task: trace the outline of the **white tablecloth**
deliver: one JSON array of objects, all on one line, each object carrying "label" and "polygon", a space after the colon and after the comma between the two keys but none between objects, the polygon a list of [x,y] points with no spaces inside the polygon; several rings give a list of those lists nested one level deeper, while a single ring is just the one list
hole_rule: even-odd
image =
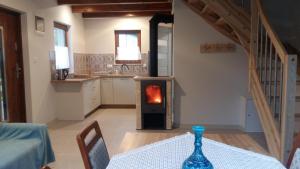
[{"label": "white tablecloth", "polygon": [[300,169],[300,148],[298,148],[295,153],[293,159],[290,169]]},{"label": "white tablecloth", "polygon": [[[194,146],[193,144],[194,140],[194,135],[189,133],[183,135],[175,137],[151,144],[145,146],[125,153],[114,156],[111,160],[107,168],[108,169],[181,169],[182,164],[185,159],[193,152]],[[214,169],[286,169],[279,161],[274,158],[241,149],[221,143],[211,140],[203,138],[203,151],[207,158],[210,160],[214,167]]]}]

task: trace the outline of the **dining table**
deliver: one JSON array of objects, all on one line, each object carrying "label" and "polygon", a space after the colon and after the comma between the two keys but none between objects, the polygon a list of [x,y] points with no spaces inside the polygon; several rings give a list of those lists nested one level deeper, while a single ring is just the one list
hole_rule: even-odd
[{"label": "dining table", "polygon": [[[113,156],[108,164],[107,169],[181,169],[184,161],[186,159],[191,155],[194,149],[194,134],[190,133],[185,134],[181,135],[157,142],[123,153]],[[232,146],[212,140],[202,137],[202,149],[203,153],[212,164],[214,169],[286,169],[284,165],[274,157],[268,156]]]}]

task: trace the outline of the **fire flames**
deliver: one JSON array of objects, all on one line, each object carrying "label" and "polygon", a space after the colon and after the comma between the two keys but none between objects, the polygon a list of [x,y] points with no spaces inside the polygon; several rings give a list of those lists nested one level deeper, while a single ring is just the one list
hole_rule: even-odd
[{"label": "fire flames", "polygon": [[146,87],[146,98],[147,100],[145,101],[149,104],[160,104],[162,103],[162,99],[161,88],[159,85],[150,85]]}]

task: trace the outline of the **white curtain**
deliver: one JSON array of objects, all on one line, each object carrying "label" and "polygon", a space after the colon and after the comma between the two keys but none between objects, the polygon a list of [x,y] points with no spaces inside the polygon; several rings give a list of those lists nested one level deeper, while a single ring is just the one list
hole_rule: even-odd
[{"label": "white curtain", "polygon": [[140,47],[139,49],[138,42],[138,38],[137,34],[120,34],[119,37],[119,45],[117,48],[117,60],[140,60],[141,58]]},{"label": "white curtain", "polygon": [[68,68],[70,67],[69,62],[69,52],[67,47],[59,46],[55,46],[55,51],[56,65],[56,69],[63,69]]}]

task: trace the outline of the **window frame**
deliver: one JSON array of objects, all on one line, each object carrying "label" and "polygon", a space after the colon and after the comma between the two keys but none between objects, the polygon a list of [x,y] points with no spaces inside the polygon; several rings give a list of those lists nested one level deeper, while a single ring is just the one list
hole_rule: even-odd
[{"label": "window frame", "polygon": [[[54,21],[53,24],[53,30],[56,29],[60,29],[64,31],[64,38],[65,42],[64,46],[58,46],[59,47],[63,47],[67,48],[68,52],[67,56],[68,60],[68,68],[62,68],[65,69],[71,69],[72,65],[70,64],[72,63],[71,58],[70,48],[69,39],[69,32],[70,26],[69,26],[65,24]],[[56,44],[56,42],[55,35],[53,36],[54,38],[54,48],[57,46]],[[57,60],[56,62],[56,70],[57,68]],[[57,51],[54,49],[55,52]],[[55,57],[57,57],[56,55]]]},{"label": "window frame", "polygon": [[118,60],[116,59],[117,57],[117,49],[119,45],[119,35],[122,34],[137,34],[138,36],[138,46],[141,53],[141,30],[116,30],[114,31],[115,37],[115,55],[114,60],[115,60],[115,64],[141,64],[141,59],[137,60]]},{"label": "window frame", "polygon": [[69,48],[68,38],[68,34],[69,28],[68,26],[57,22],[54,22],[54,28],[61,29],[65,31],[65,47]]}]

